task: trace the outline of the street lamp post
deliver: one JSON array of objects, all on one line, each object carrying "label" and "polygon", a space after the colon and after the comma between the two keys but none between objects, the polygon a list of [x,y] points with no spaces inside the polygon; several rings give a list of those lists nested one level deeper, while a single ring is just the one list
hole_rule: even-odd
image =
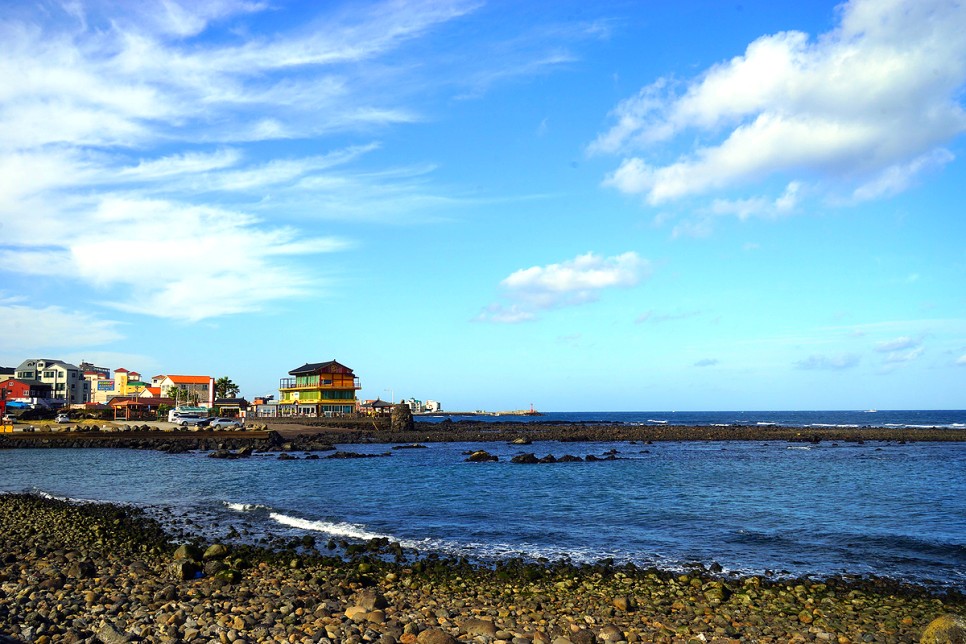
[{"label": "street lamp post", "polygon": [[391,396],[391,403],[394,404],[394,392],[392,388],[388,388],[384,390],[388,392],[389,392]]}]

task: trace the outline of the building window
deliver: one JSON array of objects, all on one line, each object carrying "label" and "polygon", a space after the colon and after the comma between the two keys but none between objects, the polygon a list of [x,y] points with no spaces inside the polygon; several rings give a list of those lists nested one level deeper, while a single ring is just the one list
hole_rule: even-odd
[{"label": "building window", "polygon": [[52,370],[48,370],[43,372],[43,378],[52,378],[56,377],[56,372]]}]

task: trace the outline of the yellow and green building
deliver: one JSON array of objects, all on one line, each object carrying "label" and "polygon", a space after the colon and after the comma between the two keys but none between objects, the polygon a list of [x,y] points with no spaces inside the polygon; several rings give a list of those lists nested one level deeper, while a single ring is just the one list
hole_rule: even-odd
[{"label": "yellow and green building", "polygon": [[356,413],[358,406],[357,392],[361,387],[360,382],[351,369],[333,360],[328,362],[318,363],[309,363],[288,372],[290,377],[280,379],[279,392],[278,413],[282,416],[303,416],[316,417],[339,416]]}]

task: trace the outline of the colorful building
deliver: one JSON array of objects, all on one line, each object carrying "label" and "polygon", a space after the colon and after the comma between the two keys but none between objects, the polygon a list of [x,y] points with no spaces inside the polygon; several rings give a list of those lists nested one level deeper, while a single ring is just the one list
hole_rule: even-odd
[{"label": "colorful building", "polygon": [[356,393],[361,387],[360,382],[351,369],[333,360],[325,363],[308,363],[287,373],[293,377],[280,379],[279,392],[278,413],[282,416],[305,416],[314,417],[339,416],[355,413],[358,407]]},{"label": "colorful building", "polygon": [[215,393],[215,379],[210,376],[184,375],[167,375],[161,374],[153,377],[150,386],[159,388],[163,396],[175,398],[178,404],[184,404],[188,403],[208,408],[214,407]]},{"label": "colorful building", "polygon": [[40,383],[36,381],[23,381],[15,379],[11,379],[0,382],[0,399],[10,402],[26,403],[30,405],[38,404],[42,400],[46,400],[51,398],[51,385]]},{"label": "colorful building", "polygon": [[119,368],[114,371],[113,377],[110,377],[110,372],[105,374],[103,369],[97,368],[85,371],[84,376],[90,382],[91,402],[105,404],[114,398],[121,397],[137,396],[143,393],[150,384],[141,380],[141,374],[135,371],[130,371],[124,368]]}]

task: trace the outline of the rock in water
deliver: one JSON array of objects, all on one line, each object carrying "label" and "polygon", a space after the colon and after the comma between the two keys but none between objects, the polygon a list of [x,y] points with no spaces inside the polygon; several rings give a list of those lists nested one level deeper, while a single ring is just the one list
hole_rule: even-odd
[{"label": "rock in water", "polygon": [[945,614],[935,619],[926,627],[921,636],[920,640],[920,644],[966,644],[966,620],[954,614]]},{"label": "rock in water", "polygon": [[498,457],[491,454],[484,450],[479,450],[472,453],[466,460],[468,462],[494,462],[498,461]]}]

